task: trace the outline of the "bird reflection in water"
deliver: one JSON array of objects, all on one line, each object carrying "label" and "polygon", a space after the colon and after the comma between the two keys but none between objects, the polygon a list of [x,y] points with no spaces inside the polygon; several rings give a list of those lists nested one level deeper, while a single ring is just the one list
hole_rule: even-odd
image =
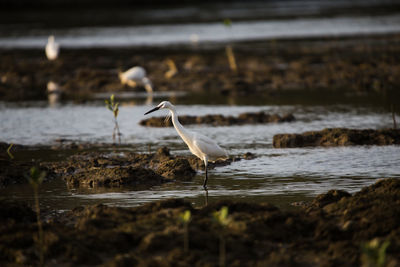
[{"label": "bird reflection in water", "polygon": [[50,80],[47,84],[47,88],[48,102],[50,107],[54,107],[58,105],[59,105],[62,93],[62,91],[58,83],[51,81]]}]

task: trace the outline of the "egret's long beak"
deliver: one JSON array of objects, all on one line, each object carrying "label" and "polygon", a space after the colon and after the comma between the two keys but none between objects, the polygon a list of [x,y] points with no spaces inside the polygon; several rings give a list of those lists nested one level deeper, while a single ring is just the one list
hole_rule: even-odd
[{"label": "egret's long beak", "polygon": [[146,115],[155,111],[159,110],[161,108],[157,106],[157,107],[154,108],[144,114],[145,115]]}]

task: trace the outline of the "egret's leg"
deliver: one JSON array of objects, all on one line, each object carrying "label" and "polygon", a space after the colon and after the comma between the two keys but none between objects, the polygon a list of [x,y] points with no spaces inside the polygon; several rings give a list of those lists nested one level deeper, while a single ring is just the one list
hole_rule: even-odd
[{"label": "egret's leg", "polygon": [[204,189],[205,193],[205,206],[209,205],[208,204],[208,190],[206,189]]},{"label": "egret's leg", "polygon": [[208,160],[206,160],[204,161],[205,165],[205,177],[203,185],[204,190],[205,189],[207,189],[208,173],[208,167],[207,169],[208,164]]}]

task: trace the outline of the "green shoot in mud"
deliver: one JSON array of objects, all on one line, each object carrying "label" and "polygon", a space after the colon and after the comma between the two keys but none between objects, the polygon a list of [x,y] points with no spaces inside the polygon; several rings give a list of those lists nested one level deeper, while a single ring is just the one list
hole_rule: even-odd
[{"label": "green shoot in mud", "polygon": [[110,100],[105,100],[106,108],[113,112],[114,118],[114,123],[115,123],[113,132],[112,137],[113,137],[113,141],[115,144],[116,136],[118,136],[118,141],[120,145],[121,143],[121,136],[122,134],[120,132],[118,123],[117,119],[119,112],[119,103],[117,102],[115,102],[115,97],[113,93],[110,97]]},{"label": "green shoot in mud", "polygon": [[191,220],[191,214],[190,210],[186,210],[179,215],[179,217],[184,227],[184,253],[188,253],[189,249],[189,235],[188,226]]},{"label": "green shoot in mud", "polygon": [[[233,49],[231,44],[227,44],[225,48],[230,68],[232,71],[237,72],[237,68],[236,59],[234,54]],[[230,29],[231,31],[232,23],[230,19],[225,19],[224,22],[224,26]],[[232,31],[231,34],[232,36]]]},{"label": "green shoot in mud", "polygon": [[34,167],[33,166],[30,170],[30,175],[28,178],[29,183],[30,183],[33,188],[34,191],[35,207],[37,217],[38,233],[40,260],[40,266],[43,266],[44,262],[44,235],[42,225],[40,218],[40,214],[39,197],[38,193],[40,184],[42,183],[46,175],[45,171],[40,172],[38,168]]},{"label": "green shoot in mud", "polygon": [[11,143],[6,151],[7,151],[7,153],[11,160],[15,158],[14,157],[11,152],[12,151],[10,151],[12,147],[12,146],[15,144]]},{"label": "green shoot in mud", "polygon": [[218,224],[218,225],[222,227],[222,231],[219,232],[220,243],[219,252],[219,266],[224,267],[226,264],[226,251],[225,238],[224,231],[228,225],[231,221],[231,220],[228,215],[228,207],[225,206],[220,209],[220,211],[215,211],[213,214],[214,219]]},{"label": "green shoot in mud", "polygon": [[385,242],[380,243],[378,238],[375,238],[368,242],[367,242],[361,246],[362,252],[361,260],[362,262],[362,266],[365,267],[384,267],[386,262],[386,250],[390,244],[391,243],[387,240],[383,241]]}]

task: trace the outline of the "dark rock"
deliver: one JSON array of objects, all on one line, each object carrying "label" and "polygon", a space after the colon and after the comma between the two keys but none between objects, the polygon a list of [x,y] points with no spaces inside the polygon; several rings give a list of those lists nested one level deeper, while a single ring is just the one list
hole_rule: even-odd
[{"label": "dark rock", "polygon": [[387,129],[377,130],[367,129],[363,130],[340,128],[328,128],[321,131],[311,131],[300,134],[278,134],[273,137],[273,146],[277,148],[304,147],[309,146],[339,146],[362,145],[387,145],[400,144],[400,129]]}]

